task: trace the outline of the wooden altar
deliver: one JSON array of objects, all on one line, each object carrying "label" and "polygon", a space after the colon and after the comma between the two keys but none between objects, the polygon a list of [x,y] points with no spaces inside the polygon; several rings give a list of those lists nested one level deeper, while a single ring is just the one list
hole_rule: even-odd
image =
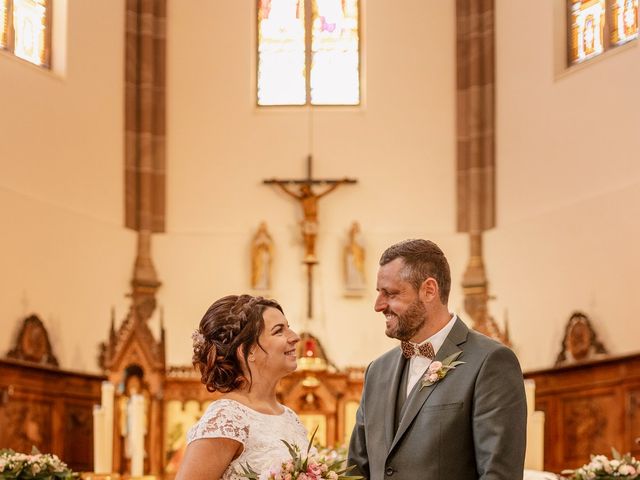
[{"label": "wooden altar", "polygon": [[640,435],[640,353],[574,364],[562,367],[526,372],[524,377],[536,381],[536,395],[535,408],[545,412],[544,457],[544,466],[547,471],[559,472],[567,468],[576,468],[588,462],[591,454],[603,454],[611,456],[611,446],[623,453],[630,452],[637,457],[640,453],[640,445],[636,442]]},{"label": "wooden altar", "polygon": [[93,466],[93,430],[92,415],[93,405],[100,403],[100,386],[105,377],[61,370],[53,367],[16,360],[0,360],[0,448],[11,448],[17,451],[30,453],[33,445],[42,452],[54,453],[66,462],[74,471],[90,471]]}]

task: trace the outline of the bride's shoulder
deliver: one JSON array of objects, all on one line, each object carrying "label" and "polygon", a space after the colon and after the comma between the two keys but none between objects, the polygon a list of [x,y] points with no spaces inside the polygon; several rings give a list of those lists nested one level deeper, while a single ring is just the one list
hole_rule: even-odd
[{"label": "bride's shoulder", "polygon": [[283,405],[284,411],[284,415],[290,419],[290,421],[291,421],[299,425],[304,428],[303,424],[301,421],[299,416],[289,407],[285,405]]},{"label": "bride's shoulder", "polygon": [[219,399],[210,404],[198,422],[189,431],[187,437],[188,442],[201,438],[230,438],[238,441],[244,443],[249,433],[250,425],[246,410],[237,402],[227,399]]},{"label": "bride's shoulder", "polygon": [[240,403],[234,400],[226,398],[222,398],[211,402],[201,418],[201,420],[207,421],[210,419],[215,417],[230,418],[237,420],[247,417],[247,409]]}]

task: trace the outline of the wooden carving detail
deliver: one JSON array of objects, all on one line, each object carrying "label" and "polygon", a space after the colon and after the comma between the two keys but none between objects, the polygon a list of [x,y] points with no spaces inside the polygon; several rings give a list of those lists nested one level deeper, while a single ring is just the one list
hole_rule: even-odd
[{"label": "wooden carving detail", "polygon": [[609,424],[608,412],[615,412],[615,403],[611,395],[601,395],[588,398],[564,400],[565,427],[565,444],[567,448],[566,453],[567,459],[579,463],[586,461],[593,452],[601,453],[608,452],[615,440],[613,431],[616,427]]},{"label": "wooden carving detail", "polygon": [[52,404],[46,401],[15,397],[3,408],[6,421],[2,421],[5,427],[0,430],[0,445],[6,446],[10,445],[13,450],[30,453],[33,446],[44,452],[52,452]]},{"label": "wooden carving detail", "polygon": [[15,346],[8,352],[7,357],[9,358],[58,367],[58,361],[52,350],[48,333],[41,320],[35,315],[31,315],[25,319],[18,335]]},{"label": "wooden carving detail", "polygon": [[68,403],[65,408],[64,421],[65,452],[64,457],[65,461],[75,465],[77,470],[86,471],[91,471],[92,467],[93,443],[93,404],[88,402],[86,403]]},{"label": "wooden carving detail", "polygon": [[584,313],[577,311],[572,314],[567,323],[565,329],[565,333],[561,343],[561,350],[556,359],[556,366],[589,360],[607,355],[608,351],[598,339],[595,331],[589,319]]},{"label": "wooden carving detail", "polygon": [[637,457],[640,453],[640,384],[631,389],[627,393],[627,402],[629,410],[628,416],[629,420],[629,429],[628,433],[631,437],[627,439],[628,444],[632,445],[631,453]]}]

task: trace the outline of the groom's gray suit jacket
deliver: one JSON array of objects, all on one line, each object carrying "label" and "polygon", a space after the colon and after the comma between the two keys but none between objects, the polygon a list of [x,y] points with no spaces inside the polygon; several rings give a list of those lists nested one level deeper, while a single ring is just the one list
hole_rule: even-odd
[{"label": "groom's gray suit jacket", "polygon": [[401,408],[397,398],[406,362],[398,346],[372,362],[367,369],[363,391],[349,450],[349,464],[358,466],[353,472],[372,480],[522,480],[526,439],[526,404],[522,372],[516,357],[509,348],[470,329],[458,318],[435,358],[440,361],[461,350],[458,360],[465,362],[449,372],[444,378],[433,385],[420,389],[421,380],[412,390]]}]

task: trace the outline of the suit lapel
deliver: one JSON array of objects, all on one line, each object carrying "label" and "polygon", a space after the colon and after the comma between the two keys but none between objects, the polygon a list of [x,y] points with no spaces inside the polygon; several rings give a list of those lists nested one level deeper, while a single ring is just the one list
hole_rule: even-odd
[{"label": "suit lapel", "polygon": [[395,414],[398,391],[405,365],[406,360],[402,354],[400,349],[398,346],[396,354],[393,358],[390,369],[393,373],[389,390],[387,396],[385,406],[384,424],[385,432],[385,441],[388,452],[393,441],[395,430]]},{"label": "suit lapel", "polygon": [[[391,446],[388,451],[390,452],[396,445],[402,437],[420,410],[431,394],[438,386],[439,382],[427,387],[420,389],[421,378],[412,391],[405,406],[404,413],[391,443]],[[468,328],[458,317],[451,331],[438,351],[434,360],[441,361],[448,357],[462,350],[459,346],[465,342],[468,334]],[[395,390],[397,395],[397,387]]]}]

